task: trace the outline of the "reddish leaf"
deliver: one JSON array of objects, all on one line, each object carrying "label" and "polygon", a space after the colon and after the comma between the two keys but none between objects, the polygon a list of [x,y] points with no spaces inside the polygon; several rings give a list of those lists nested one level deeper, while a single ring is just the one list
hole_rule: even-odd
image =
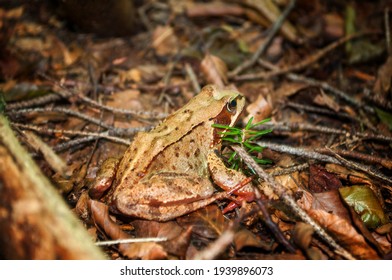
[{"label": "reddish leaf", "polygon": [[326,171],[327,170],[322,167],[317,165],[311,165],[310,168],[309,189],[310,191],[314,193],[318,193],[334,189],[339,189],[342,185],[339,179],[333,174]]},{"label": "reddish leaf", "polygon": [[313,198],[314,198],[312,205],[312,209],[317,210],[322,210],[329,213],[336,215],[342,218],[347,220],[349,222],[351,221],[349,213],[344,205],[341,200],[340,194],[339,194],[338,190],[332,190],[330,191],[321,193],[317,193],[313,194]]},{"label": "reddish leaf", "polygon": [[360,259],[380,259],[376,252],[372,247],[367,244],[363,236],[357,232],[353,226],[346,220],[336,215],[328,213],[322,210],[313,210],[313,209],[308,212],[316,221],[336,238],[340,244],[341,244],[351,252],[355,256]]}]

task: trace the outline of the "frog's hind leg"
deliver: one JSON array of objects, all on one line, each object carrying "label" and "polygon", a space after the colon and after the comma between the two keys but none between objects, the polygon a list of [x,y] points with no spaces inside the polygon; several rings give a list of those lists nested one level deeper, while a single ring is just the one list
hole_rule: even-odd
[{"label": "frog's hind leg", "polygon": [[153,207],[150,205],[139,205],[135,208],[127,204],[124,208],[121,204],[117,204],[116,208],[124,214],[148,220],[152,220],[162,222],[168,221],[192,212],[202,208],[210,204],[227,196],[225,192],[220,192],[208,198],[202,200],[196,201],[190,203],[186,203],[175,205]]},{"label": "frog's hind leg", "polygon": [[238,196],[238,197],[231,202],[223,211],[224,214],[232,210],[241,205],[242,201],[252,202],[255,198],[255,195],[249,178],[239,171],[227,168],[222,160],[218,155],[216,151],[208,153],[208,166],[214,183],[229,193],[233,193]]},{"label": "frog's hind leg", "polygon": [[129,188],[116,189],[111,205],[111,210],[124,215],[159,221],[167,221],[191,212],[203,207],[217,200],[223,194],[213,195],[215,189],[208,178],[189,175],[184,173],[164,172],[160,172],[145,180],[144,180]]}]

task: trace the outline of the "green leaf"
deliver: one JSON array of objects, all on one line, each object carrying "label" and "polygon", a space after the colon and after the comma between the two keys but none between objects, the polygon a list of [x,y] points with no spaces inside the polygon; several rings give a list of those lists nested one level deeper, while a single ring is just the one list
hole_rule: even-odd
[{"label": "green leaf", "polygon": [[212,127],[225,129],[229,129],[230,127],[231,126],[219,124],[212,124]]},{"label": "green leaf", "polygon": [[241,140],[240,142],[239,140],[227,137],[223,137],[221,138],[224,142],[225,141],[233,143],[241,144]]},{"label": "green leaf", "polygon": [[0,114],[3,114],[5,112],[6,104],[4,98],[3,93],[4,92],[0,91]]},{"label": "green leaf", "polygon": [[261,153],[264,149],[265,148],[258,145],[254,145],[249,152],[249,153],[254,152],[256,152]]},{"label": "green leaf", "polygon": [[245,130],[249,130],[251,128],[253,119],[254,119],[253,116],[251,117],[250,118],[247,123],[245,127]]},{"label": "green leaf", "polygon": [[391,130],[392,132],[392,114],[389,113],[382,110],[378,108],[375,108],[375,110],[378,116],[381,121],[382,122],[388,126],[389,130]]},{"label": "green leaf", "polygon": [[361,219],[368,228],[376,228],[381,225],[386,224],[388,220],[377,198],[373,192],[370,188],[366,186],[354,185],[355,186],[339,188],[339,192],[348,205],[354,208],[355,212],[360,215]]},{"label": "green leaf", "polygon": [[270,121],[271,119],[272,118],[267,118],[257,123],[252,125],[251,128],[254,128],[255,127],[263,124]]},{"label": "green leaf", "polygon": [[[356,12],[353,6],[349,4],[346,6],[345,17],[345,30],[348,35],[355,33],[356,30],[355,25]],[[351,51],[352,43],[349,41],[345,43],[346,52],[350,53]]]},{"label": "green leaf", "polygon": [[257,163],[260,164],[271,164],[272,162],[272,160],[268,159],[262,159],[254,158]]}]

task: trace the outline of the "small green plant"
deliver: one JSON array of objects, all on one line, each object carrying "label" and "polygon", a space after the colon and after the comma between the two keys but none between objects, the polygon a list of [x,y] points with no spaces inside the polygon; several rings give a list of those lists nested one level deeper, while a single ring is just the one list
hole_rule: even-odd
[{"label": "small green plant", "polygon": [[0,114],[4,113],[5,112],[6,104],[4,98],[3,93],[4,92],[0,91]]},{"label": "small green plant", "polygon": [[[271,120],[269,118],[253,124],[252,125],[253,117],[251,117],[243,129],[236,127],[230,127],[226,125],[217,124],[213,124],[213,126],[224,130],[220,132],[222,141],[240,145],[251,155],[258,164],[267,164],[272,162],[268,159],[259,158],[258,155],[262,152],[264,148],[256,143],[257,140],[264,135],[271,132],[273,129],[254,130],[254,128]],[[231,165],[230,168],[238,170],[241,166],[241,160],[237,156],[236,152],[231,152],[223,156],[227,157],[227,162]]]}]

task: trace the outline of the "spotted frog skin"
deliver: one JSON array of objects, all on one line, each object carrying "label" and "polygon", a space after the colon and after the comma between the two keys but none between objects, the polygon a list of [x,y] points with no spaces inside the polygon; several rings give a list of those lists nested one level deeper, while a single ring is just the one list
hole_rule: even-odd
[{"label": "spotted frog skin", "polygon": [[216,200],[213,194],[216,190],[213,183],[226,190],[233,189],[245,176],[238,172],[227,168],[217,154],[221,147],[221,141],[218,128],[214,128],[212,124],[221,124],[231,126],[235,124],[245,105],[245,98],[238,92],[234,90],[222,90],[212,86],[207,86],[184,106],[172,114],[154,129],[149,132],[138,133],[118,164],[111,164],[118,169],[110,173],[115,178],[107,197],[111,212],[150,220],[163,221],[170,220],[203,207]]}]

